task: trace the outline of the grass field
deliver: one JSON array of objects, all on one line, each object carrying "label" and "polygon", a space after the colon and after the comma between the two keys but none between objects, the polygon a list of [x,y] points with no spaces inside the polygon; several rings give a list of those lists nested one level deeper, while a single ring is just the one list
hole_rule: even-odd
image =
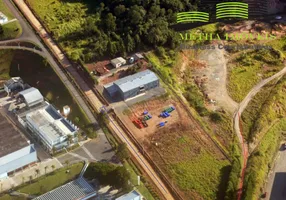
[{"label": "grass field", "polygon": [[10,73],[10,66],[13,59],[14,51],[12,50],[1,50],[0,53],[0,80],[6,80],[10,78],[9,71]]},{"label": "grass field", "polygon": [[286,76],[283,76],[278,82],[274,80],[273,82],[265,86],[264,90],[261,90],[250,103],[246,109],[242,116],[243,126],[244,130],[243,131],[248,141],[251,142],[258,139],[258,141],[273,124],[279,119],[284,117],[286,113],[285,110],[286,101],[285,94],[286,80]]},{"label": "grass field", "polygon": [[[17,21],[4,25],[3,24],[3,29],[4,33],[1,35],[0,36],[0,40],[4,40],[16,38],[20,36],[22,32],[21,26],[20,25],[18,21]],[[2,1],[0,1],[0,8],[1,12],[7,16],[9,21],[15,18],[11,12],[7,7],[5,3]]]},{"label": "grass field", "polygon": [[[21,187],[17,189],[17,191],[28,194],[35,195],[40,195],[52,190],[76,178],[80,173],[83,167],[83,163],[78,163],[71,165],[72,166],[62,168],[56,171],[41,177],[35,180],[30,184],[28,183],[24,185],[26,186],[19,186]],[[5,196],[0,197],[0,200],[19,200],[24,198],[22,198],[12,197],[8,195],[3,195]],[[71,173],[66,173],[67,168],[68,170],[69,168],[70,172]]]},{"label": "grass field", "polygon": [[8,50],[2,51],[1,49],[0,54],[0,66],[1,74],[0,76],[1,80],[6,80],[10,77],[20,76],[25,82],[34,87],[38,88],[45,98],[49,100],[49,102],[55,105],[58,109],[62,110],[63,106],[68,105],[71,107],[71,114],[67,117],[71,120],[81,128],[86,131],[87,128],[90,122],[80,107],[73,98],[65,86],[60,79],[46,61],[41,57],[31,52],[21,50],[11,51],[13,50],[6,51]]},{"label": "grass field", "polygon": [[274,50],[261,50],[259,51],[243,52],[231,62],[229,71],[228,82],[228,90],[230,95],[234,100],[238,102],[242,101],[249,91],[260,81],[276,73],[284,67],[282,62],[284,58],[282,54],[281,56],[278,51]]}]

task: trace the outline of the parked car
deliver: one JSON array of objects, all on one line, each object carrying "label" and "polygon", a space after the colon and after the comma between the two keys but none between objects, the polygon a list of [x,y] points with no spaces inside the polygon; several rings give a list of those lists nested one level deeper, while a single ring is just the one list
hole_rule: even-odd
[{"label": "parked car", "polygon": [[282,16],[275,16],[276,21],[277,20],[281,20],[282,18]]}]

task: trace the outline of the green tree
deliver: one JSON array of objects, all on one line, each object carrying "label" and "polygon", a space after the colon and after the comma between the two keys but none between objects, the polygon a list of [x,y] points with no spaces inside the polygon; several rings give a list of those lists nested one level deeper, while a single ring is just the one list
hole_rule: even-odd
[{"label": "green tree", "polygon": [[30,184],[31,184],[33,177],[31,174],[29,177]]},{"label": "green tree", "polygon": [[136,25],[141,24],[143,20],[146,13],[145,9],[141,6],[135,5],[133,6],[131,6],[129,10],[128,14],[131,24]]},{"label": "green tree", "polygon": [[45,166],[44,169],[45,171],[45,175],[49,166]]},{"label": "green tree", "polygon": [[116,17],[117,15],[117,17],[124,13],[126,10],[125,6],[123,5],[119,5],[114,8],[114,13]]},{"label": "green tree", "polygon": [[108,31],[112,32],[116,30],[116,19],[113,15],[112,13],[108,13],[104,19],[103,22],[104,22],[103,26],[104,26],[106,31]]},{"label": "green tree", "polygon": [[128,34],[126,38],[126,46],[127,52],[132,52],[135,48],[135,43],[133,38]]},{"label": "green tree", "polygon": [[37,178],[40,174],[40,170],[39,169],[35,169],[35,175]]},{"label": "green tree", "polygon": [[3,26],[1,24],[0,26],[0,34],[1,36],[4,32]]},{"label": "green tree", "polygon": [[116,156],[121,160],[128,159],[130,156],[126,143],[123,143],[119,144],[119,145],[117,149]]}]

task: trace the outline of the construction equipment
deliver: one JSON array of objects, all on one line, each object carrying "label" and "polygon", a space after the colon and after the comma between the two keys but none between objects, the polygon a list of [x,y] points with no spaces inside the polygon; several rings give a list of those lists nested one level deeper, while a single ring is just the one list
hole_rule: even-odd
[{"label": "construction equipment", "polygon": [[153,117],[149,114],[144,116],[144,120],[146,121],[152,118]]},{"label": "construction equipment", "polygon": [[144,120],[141,121],[144,127],[148,127],[148,125],[146,121]]},{"label": "construction equipment", "polygon": [[172,106],[168,108],[163,111],[164,112],[170,113],[176,109]]},{"label": "construction equipment", "polygon": [[160,127],[166,126],[164,125],[168,122],[166,120],[165,122],[161,122],[157,125]]},{"label": "construction equipment", "polygon": [[140,129],[143,128],[144,128],[144,126],[141,121],[137,118],[134,117],[132,120],[132,121],[136,127]]},{"label": "construction equipment", "polygon": [[167,112],[162,112],[160,115],[160,117],[166,118],[170,116],[171,115]]}]

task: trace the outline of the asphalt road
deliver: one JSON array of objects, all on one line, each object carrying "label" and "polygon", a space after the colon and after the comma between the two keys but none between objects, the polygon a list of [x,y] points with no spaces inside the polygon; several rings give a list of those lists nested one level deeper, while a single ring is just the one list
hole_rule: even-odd
[{"label": "asphalt road", "polygon": [[267,197],[266,195],[266,200],[285,200],[286,198],[286,166],[285,162],[286,158],[286,151],[285,149],[281,149],[278,154],[278,156],[274,167],[269,176],[268,182],[266,187]]}]

